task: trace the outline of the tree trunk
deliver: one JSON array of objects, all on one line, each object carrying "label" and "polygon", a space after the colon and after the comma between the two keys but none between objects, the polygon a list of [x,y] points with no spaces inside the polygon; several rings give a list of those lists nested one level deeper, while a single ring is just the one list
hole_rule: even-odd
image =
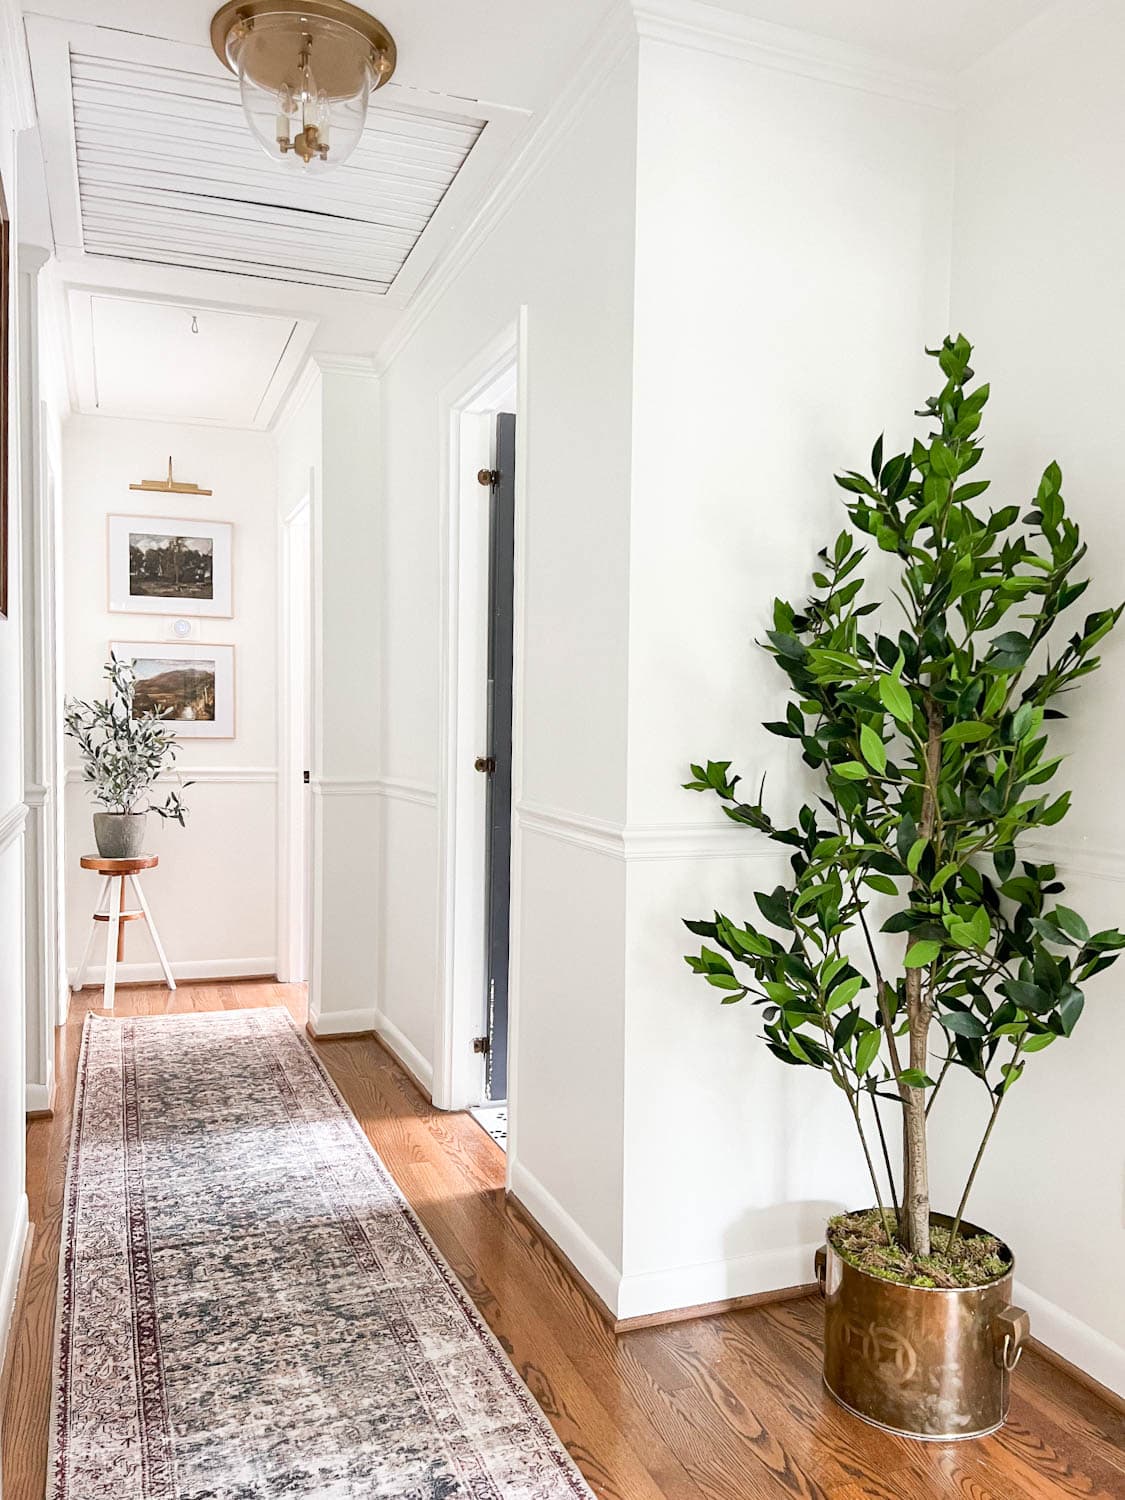
[{"label": "tree trunk", "polygon": [[[915,1256],[928,1256],[930,1252],[930,1202],[926,1124],[926,1089],[900,1085],[904,1115],[904,1163],[903,1216],[906,1245]],[[909,1067],[924,1074],[927,1070],[929,1033],[932,1015],[932,1003],[923,986],[923,969],[909,969],[906,976],[906,1005],[909,1034]],[[940,773],[943,718],[940,706],[927,695],[926,785],[923,794],[919,834],[932,840],[936,822],[938,781]]]}]

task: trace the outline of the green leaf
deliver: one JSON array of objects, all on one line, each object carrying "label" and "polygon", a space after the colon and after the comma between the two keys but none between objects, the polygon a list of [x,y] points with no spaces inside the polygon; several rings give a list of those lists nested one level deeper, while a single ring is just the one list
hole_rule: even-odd
[{"label": "green leaf", "polygon": [[925,1088],[934,1086],[934,1081],[920,1069],[908,1068],[898,1075],[899,1081],[913,1088]]},{"label": "green leaf", "polygon": [[941,943],[932,940],[925,939],[914,942],[910,947],[905,957],[905,967],[909,969],[923,968],[936,960],[941,951]]},{"label": "green leaf", "polygon": [[895,676],[881,675],[878,680],[878,691],[880,699],[889,712],[901,723],[909,725],[913,720],[913,705],[908,691]]},{"label": "green leaf", "polygon": [[1060,1022],[1065,1036],[1069,1037],[1082,1013],[1084,1005],[1083,993],[1074,986],[1070,986],[1059,1002],[1057,1008]]},{"label": "green leaf", "polygon": [[943,741],[950,743],[968,743],[979,742],[990,738],[994,731],[993,726],[979,721],[963,721],[951,725],[942,735]]},{"label": "green leaf", "polygon": [[988,1034],[988,1028],[980,1018],[970,1012],[951,1011],[939,1014],[937,1018],[940,1024],[948,1031],[956,1034],[973,1038],[982,1038]]},{"label": "green leaf", "polygon": [[862,1035],[856,1046],[855,1064],[857,1075],[861,1077],[867,1073],[878,1055],[881,1043],[881,1034],[876,1028]]},{"label": "green leaf", "polygon": [[1044,1032],[1027,1037],[1022,1044],[1022,1051],[1026,1053],[1036,1052],[1042,1050],[1053,1042],[1056,1038],[1054,1032]]},{"label": "green leaf", "polygon": [[897,885],[890,877],[878,874],[866,874],[863,883],[884,894],[895,896],[899,894]]},{"label": "green leaf", "polygon": [[868,769],[861,762],[850,760],[832,766],[833,773],[847,780],[857,781],[866,779],[869,774]]},{"label": "green leaf", "polygon": [[916,874],[922,857],[929,844],[929,839],[922,837],[915,840],[907,854],[906,865],[911,874]]},{"label": "green leaf", "polygon": [[1084,944],[1089,940],[1090,934],[1086,923],[1078,913],[1067,907],[1059,905],[1055,907],[1053,914],[1058,926],[1069,936],[1080,944]]},{"label": "green leaf", "polygon": [[930,883],[931,890],[935,892],[940,891],[951,877],[957,873],[958,867],[956,863],[948,863],[937,871]]},{"label": "green leaf", "polygon": [[859,992],[863,985],[862,976],[855,975],[844,981],[829,993],[826,1003],[826,1010],[829,1014],[852,1001]]},{"label": "green leaf", "polygon": [[872,768],[880,775],[885,774],[887,763],[887,755],[885,746],[880,737],[871,726],[864,724],[860,730],[860,743],[862,754]]}]

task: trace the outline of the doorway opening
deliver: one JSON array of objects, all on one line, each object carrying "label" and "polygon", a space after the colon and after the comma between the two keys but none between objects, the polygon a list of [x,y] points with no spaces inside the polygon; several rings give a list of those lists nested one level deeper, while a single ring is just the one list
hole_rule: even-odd
[{"label": "doorway opening", "polygon": [[519,798],[519,737],[513,726],[518,723],[520,471],[523,460],[519,431],[522,323],[481,355],[447,392],[446,575],[444,580],[443,757],[441,783],[442,942],[433,1096],[441,1109],[469,1109],[502,1147],[514,1141],[515,1111],[514,1027],[516,1019],[512,903],[518,884],[513,874],[513,808]]},{"label": "doorway opening", "polygon": [[306,495],[285,518],[281,527],[280,724],[278,979],[286,983],[308,983],[311,922],[311,666],[312,596],[311,495]]}]

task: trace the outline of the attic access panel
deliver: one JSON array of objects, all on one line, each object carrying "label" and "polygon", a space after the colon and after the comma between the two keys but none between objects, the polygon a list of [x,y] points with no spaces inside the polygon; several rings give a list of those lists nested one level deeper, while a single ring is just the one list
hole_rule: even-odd
[{"label": "attic access panel", "polygon": [[[391,84],[372,104],[363,138],[348,162],[319,180],[281,173],[264,158],[245,124],[235,80],[195,68],[126,57],[108,57],[70,45],[68,51],[78,197],[83,248],[91,255],[378,294],[388,292],[457,178],[489,122],[483,117],[418,107]],[[196,49],[179,49],[190,63]]]}]

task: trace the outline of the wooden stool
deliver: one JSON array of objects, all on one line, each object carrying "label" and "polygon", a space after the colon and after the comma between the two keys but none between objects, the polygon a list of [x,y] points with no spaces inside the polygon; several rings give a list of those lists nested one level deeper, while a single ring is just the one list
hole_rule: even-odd
[{"label": "wooden stool", "polygon": [[[81,868],[101,873],[105,878],[93,919],[94,924],[73,987],[74,992],[82,990],[95,942],[98,922],[107,924],[107,936],[103,1004],[104,1009],[113,1009],[116,982],[117,964],[124,959],[125,922],[142,919],[146,921],[168,988],[175,991],[176,984],[140,883],[139,872],[157,867],[158,856],[148,855],[130,859],[105,859],[94,856],[81,857]],[[125,910],[126,880],[131,879],[139,910]]]}]

